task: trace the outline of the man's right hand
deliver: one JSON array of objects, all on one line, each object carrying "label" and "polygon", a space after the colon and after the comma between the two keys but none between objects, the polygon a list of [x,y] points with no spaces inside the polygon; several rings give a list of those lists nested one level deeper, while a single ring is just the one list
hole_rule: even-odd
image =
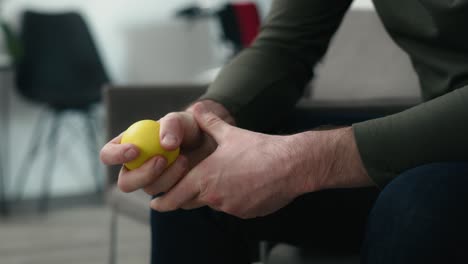
[{"label": "man's right hand", "polygon": [[[159,156],[151,158],[147,161],[139,168],[131,171],[123,167],[120,172],[118,182],[119,188],[124,192],[132,192],[142,188],[150,195],[155,195],[169,190],[182,179],[189,170],[212,153],[216,149],[217,145],[214,140],[200,129],[191,112],[192,107],[189,107],[186,111],[170,113],[160,119],[160,137],[162,147],[169,151],[181,147],[181,154],[173,164],[166,169],[167,162],[164,158]],[[104,164],[109,165],[114,165],[126,163],[134,159],[138,156],[138,148],[130,144],[120,144],[121,135],[112,140],[103,147],[101,151],[101,159]],[[226,109],[221,105],[212,101],[206,100],[196,104],[202,104],[211,111],[227,122],[233,124],[234,121]]]}]

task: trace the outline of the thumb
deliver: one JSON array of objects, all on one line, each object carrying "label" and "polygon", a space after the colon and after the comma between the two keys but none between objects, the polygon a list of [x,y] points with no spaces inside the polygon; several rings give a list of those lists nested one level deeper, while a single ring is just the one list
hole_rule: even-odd
[{"label": "thumb", "polygon": [[208,110],[202,103],[194,105],[193,112],[195,118],[201,129],[213,138],[218,144],[224,140],[227,133],[231,126],[216,115]]}]

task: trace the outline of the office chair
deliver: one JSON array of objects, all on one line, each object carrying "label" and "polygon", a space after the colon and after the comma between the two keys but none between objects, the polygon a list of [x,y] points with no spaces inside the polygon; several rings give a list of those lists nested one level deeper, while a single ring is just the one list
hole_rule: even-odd
[{"label": "office chair", "polygon": [[[102,190],[102,181],[99,171],[98,151],[96,129],[96,125],[93,121],[92,106],[101,100],[101,85],[110,82],[91,35],[83,18],[77,13],[72,12],[66,13],[49,14],[27,11],[22,15],[20,39],[21,53],[16,64],[16,85],[20,94],[30,100],[48,105],[52,112],[52,122],[47,142],[50,153],[47,157],[47,165],[41,183],[41,196],[39,206],[40,211],[46,211],[51,190],[52,177],[58,157],[58,134],[63,121],[64,113],[68,111],[76,111],[82,114],[86,123],[87,142],[90,148],[90,158],[94,168],[94,179],[98,193]],[[16,180],[17,200],[21,199],[28,180],[32,165],[42,144],[41,139],[48,129],[42,115],[37,122],[29,146],[31,146],[17,175]]]}]

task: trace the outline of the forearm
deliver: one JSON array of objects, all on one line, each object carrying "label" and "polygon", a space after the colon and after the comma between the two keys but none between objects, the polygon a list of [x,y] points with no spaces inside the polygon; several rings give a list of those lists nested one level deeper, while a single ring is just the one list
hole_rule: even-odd
[{"label": "forearm", "polygon": [[245,129],[263,132],[267,131],[276,125],[277,121],[282,119],[296,103],[298,99],[302,96],[304,88],[309,80],[311,69],[304,67],[304,64],[293,62],[292,58],[282,56],[278,56],[278,52],[265,48],[252,48],[245,51],[236,58],[231,63],[224,67],[222,71],[203,97],[201,99],[209,99],[220,103],[227,108],[236,120],[238,126]]},{"label": "forearm", "polygon": [[376,183],[382,188],[403,171],[425,164],[440,162],[463,162],[468,161],[467,149],[468,145],[468,127],[467,123],[468,117],[468,86],[467,86],[400,113],[382,118],[376,119],[353,125],[359,150],[364,163],[369,174]]},{"label": "forearm", "polygon": [[298,174],[302,174],[305,183],[301,193],[311,192],[326,189],[363,187],[375,185],[367,173],[359,153],[354,136],[353,129],[350,127],[321,131],[310,131],[289,136],[290,146],[294,146],[291,152],[291,159],[296,167],[293,173]]},{"label": "forearm", "polygon": [[313,76],[313,68],[326,52],[330,40],[339,25],[352,0],[329,1],[291,0],[274,0],[272,4],[271,10],[254,44],[243,52],[227,65],[223,69],[202,99],[209,99],[219,102],[225,106],[235,118],[238,126],[246,129],[265,132],[274,127],[281,118],[285,116],[303,94],[304,88]]}]

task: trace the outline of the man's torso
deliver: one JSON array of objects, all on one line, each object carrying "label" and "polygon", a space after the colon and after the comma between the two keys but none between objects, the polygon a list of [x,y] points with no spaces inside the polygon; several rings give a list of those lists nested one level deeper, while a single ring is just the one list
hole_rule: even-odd
[{"label": "man's torso", "polygon": [[400,46],[408,53],[419,76],[425,99],[430,99],[468,84],[468,0],[373,0],[376,9],[389,33]]}]

